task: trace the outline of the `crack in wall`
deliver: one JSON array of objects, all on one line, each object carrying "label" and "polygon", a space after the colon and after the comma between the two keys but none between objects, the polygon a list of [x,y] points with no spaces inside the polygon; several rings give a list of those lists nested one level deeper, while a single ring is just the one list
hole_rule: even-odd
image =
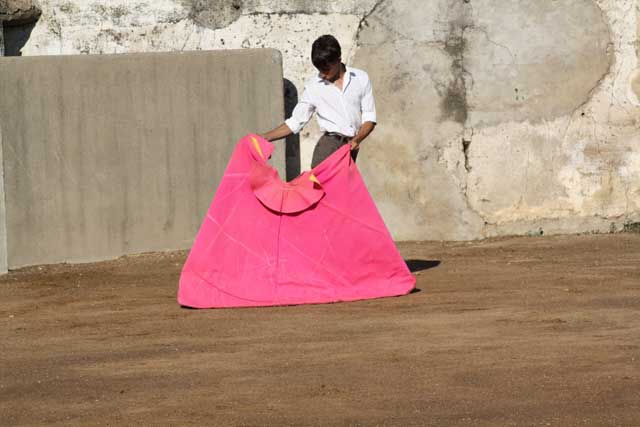
[{"label": "crack in wall", "polygon": [[[583,110],[585,106],[591,102],[598,89],[600,88],[606,78],[610,76],[615,67],[618,65],[615,53],[616,51],[616,46],[613,40],[611,25],[606,13],[598,3],[599,2],[594,2],[600,13],[601,19],[605,23],[607,31],[607,38],[609,41],[606,48],[606,55],[609,56],[613,55],[614,59],[609,61],[609,66],[597,80],[593,86],[588,92],[584,101],[567,113],[570,118],[570,122],[567,126],[567,130],[573,121],[578,110]],[[611,90],[613,90],[617,77],[613,79]],[[566,130],[562,140],[564,142],[566,138]],[[585,115],[584,111],[582,111],[581,116]]]},{"label": "crack in wall", "polygon": [[462,142],[462,146],[464,158],[464,164],[465,170],[466,170],[468,174],[472,169],[470,165],[469,159],[469,155],[468,151],[472,141],[473,135],[473,127],[471,130],[471,136],[467,138],[466,139],[463,135]]},{"label": "crack in wall", "polygon": [[[362,29],[365,25],[368,26],[367,20],[378,8],[385,0],[378,0],[372,7],[368,12],[363,15],[359,22],[355,33],[353,46],[355,50],[360,43],[360,33]],[[350,51],[349,56],[353,55]]]},{"label": "crack in wall", "polygon": [[507,51],[511,58],[511,64],[514,65],[521,65],[516,62],[516,56],[511,50],[509,47],[503,44],[497,42],[492,39],[491,38],[487,30],[483,28],[475,27],[474,25],[473,29],[483,34],[488,42]]},{"label": "crack in wall", "polygon": [[184,51],[189,41],[194,33],[198,27],[196,26],[194,26],[188,34],[180,50],[183,51]]}]

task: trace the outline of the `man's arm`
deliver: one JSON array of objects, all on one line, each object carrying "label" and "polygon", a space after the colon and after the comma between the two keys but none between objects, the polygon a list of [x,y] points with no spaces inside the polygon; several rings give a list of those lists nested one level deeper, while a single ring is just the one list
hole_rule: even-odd
[{"label": "man's arm", "polygon": [[373,93],[372,85],[367,74],[365,74],[366,80],[365,89],[361,101],[361,110],[363,123],[354,137],[350,140],[351,150],[359,150],[359,144],[372,132],[376,125],[377,121],[375,103]]},{"label": "man's arm", "polygon": [[367,121],[362,124],[357,133],[352,139],[350,139],[351,150],[358,150],[361,142],[372,132],[376,125],[376,122]]},{"label": "man's arm", "polygon": [[270,141],[286,137],[293,133],[298,133],[310,119],[315,111],[315,107],[312,101],[309,91],[305,88],[302,97],[294,109],[290,118],[274,129],[264,134],[261,134],[262,137]]},{"label": "man's arm", "polygon": [[292,134],[292,130],[288,127],[286,123],[282,123],[282,124],[275,128],[270,131],[260,135],[265,139],[269,141],[273,141],[279,139],[284,138]]}]

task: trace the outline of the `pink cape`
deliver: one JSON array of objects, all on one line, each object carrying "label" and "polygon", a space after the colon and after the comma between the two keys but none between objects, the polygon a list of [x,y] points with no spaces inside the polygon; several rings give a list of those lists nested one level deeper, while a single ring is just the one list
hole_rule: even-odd
[{"label": "pink cape", "polygon": [[338,302],[408,294],[414,288],[415,279],[400,255],[349,153],[349,146],[345,145],[312,170],[305,172],[289,183],[283,182],[275,169],[266,162],[274,148],[273,144],[256,135],[250,134],[241,139],[237,145],[182,271],[179,284],[178,301],[181,305],[197,308],[261,306]]}]

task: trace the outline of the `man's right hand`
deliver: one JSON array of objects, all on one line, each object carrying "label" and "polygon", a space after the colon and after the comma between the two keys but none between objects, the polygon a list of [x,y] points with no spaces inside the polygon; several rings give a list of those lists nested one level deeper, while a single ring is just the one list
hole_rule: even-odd
[{"label": "man's right hand", "polygon": [[269,141],[272,141],[287,137],[293,133],[289,127],[284,123],[270,131],[263,134],[257,134],[260,136]]}]

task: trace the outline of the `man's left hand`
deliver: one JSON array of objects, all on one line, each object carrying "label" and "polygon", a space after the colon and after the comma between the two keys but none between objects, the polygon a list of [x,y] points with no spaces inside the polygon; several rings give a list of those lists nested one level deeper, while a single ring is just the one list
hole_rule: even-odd
[{"label": "man's left hand", "polygon": [[359,150],[359,148],[360,142],[357,141],[353,139],[349,141],[350,145],[351,151],[355,151]]}]

